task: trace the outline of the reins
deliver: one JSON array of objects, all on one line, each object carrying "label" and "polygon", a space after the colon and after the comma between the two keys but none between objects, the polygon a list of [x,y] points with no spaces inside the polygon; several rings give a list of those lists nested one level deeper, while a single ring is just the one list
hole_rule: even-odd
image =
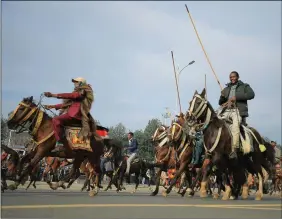
[{"label": "reins", "polygon": [[[25,108],[22,114],[17,121],[13,122],[16,123],[16,129],[20,126],[20,129],[16,130],[16,134],[21,133],[25,131],[29,131],[28,132],[32,137],[33,142],[37,145],[41,144],[50,138],[54,134],[54,130],[45,137],[39,141],[38,142],[34,140],[34,138],[38,132],[39,129],[43,121],[44,116],[44,112],[45,114],[47,110],[51,111],[55,115],[57,115],[50,110],[48,109],[47,109],[41,104],[44,96],[44,94],[41,94],[40,97],[38,104],[34,106],[29,105],[21,101],[17,107],[9,118],[8,120],[10,121],[14,118],[18,111],[21,106],[25,107]],[[33,117],[31,121],[27,126],[28,121],[30,120],[33,115]],[[39,108],[43,108],[44,111],[43,111]]]}]

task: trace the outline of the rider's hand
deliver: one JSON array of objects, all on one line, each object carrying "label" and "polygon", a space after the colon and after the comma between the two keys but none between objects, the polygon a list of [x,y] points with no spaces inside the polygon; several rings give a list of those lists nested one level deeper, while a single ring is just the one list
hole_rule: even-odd
[{"label": "rider's hand", "polygon": [[44,95],[47,97],[53,97],[53,94],[50,92],[44,92]]},{"label": "rider's hand", "polygon": [[52,109],[56,107],[53,105],[45,105],[43,106],[47,109]]},{"label": "rider's hand", "polygon": [[236,96],[234,96],[229,99],[231,102],[235,102],[236,100]]}]

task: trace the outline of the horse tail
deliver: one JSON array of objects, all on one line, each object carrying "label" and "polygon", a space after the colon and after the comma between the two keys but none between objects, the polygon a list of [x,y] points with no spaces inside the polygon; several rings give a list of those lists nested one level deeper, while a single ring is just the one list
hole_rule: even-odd
[{"label": "horse tail", "polygon": [[269,142],[265,141],[265,140],[258,132],[258,131],[253,128],[250,128],[256,137],[259,142],[259,144],[260,144],[264,145],[266,150],[263,153],[265,157],[271,164],[272,165],[276,164],[275,163],[275,151],[271,144]]}]

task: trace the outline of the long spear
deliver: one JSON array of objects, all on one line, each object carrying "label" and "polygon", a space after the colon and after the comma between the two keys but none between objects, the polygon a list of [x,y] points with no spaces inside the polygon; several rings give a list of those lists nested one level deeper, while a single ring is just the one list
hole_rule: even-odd
[{"label": "long spear", "polygon": [[192,17],[186,4],[185,5],[186,9],[192,24],[195,32],[199,41],[200,44],[207,60],[214,75],[217,81],[218,85],[219,85],[221,90],[223,90],[223,88],[219,81],[219,80],[213,68],[211,63],[205,50],[200,38],[194,23]]},{"label": "long spear", "polygon": [[205,86],[206,94],[205,97],[207,101],[207,92],[206,79],[206,73],[205,76]]},{"label": "long spear", "polygon": [[176,72],[174,60],[173,51],[171,51],[172,58],[174,71],[175,78],[177,91],[178,97],[178,101],[180,109],[180,114],[182,112],[181,108],[180,97],[179,93],[178,82]]}]

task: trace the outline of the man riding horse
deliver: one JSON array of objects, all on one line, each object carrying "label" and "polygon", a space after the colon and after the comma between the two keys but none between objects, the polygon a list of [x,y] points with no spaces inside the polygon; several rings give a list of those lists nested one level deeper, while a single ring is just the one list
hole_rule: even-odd
[{"label": "man riding horse", "polygon": [[49,92],[44,93],[46,97],[53,97],[64,100],[62,104],[44,106],[49,109],[55,108],[57,110],[61,109],[60,115],[53,118],[52,122],[55,136],[57,142],[56,146],[62,145],[63,131],[63,127],[66,125],[70,125],[76,123],[81,123],[82,127],[80,134],[83,138],[93,135],[97,141],[101,141],[102,139],[96,132],[96,126],[95,121],[92,117],[90,113],[91,107],[94,100],[93,90],[89,84],[87,84],[84,78],[79,77],[71,80],[73,81],[75,87],[73,93],[67,93],[53,94]]},{"label": "man riding horse", "polygon": [[229,156],[231,160],[237,158],[237,152],[239,147],[240,137],[240,126],[241,122],[245,123],[248,116],[248,106],[247,101],[252,99],[256,96],[254,92],[250,85],[239,80],[239,73],[233,70],[230,74],[230,83],[228,83],[226,87],[222,90],[221,95],[219,100],[219,104],[224,108],[220,118],[232,121],[231,129],[232,135],[232,150]]},{"label": "man riding horse", "polygon": [[130,167],[131,162],[132,162],[137,155],[138,144],[136,139],[134,138],[134,134],[131,132],[129,132],[128,135],[128,139],[129,143],[128,146],[124,147],[128,150],[128,156],[129,156],[127,160],[127,166],[126,170],[125,175],[129,175]]}]

